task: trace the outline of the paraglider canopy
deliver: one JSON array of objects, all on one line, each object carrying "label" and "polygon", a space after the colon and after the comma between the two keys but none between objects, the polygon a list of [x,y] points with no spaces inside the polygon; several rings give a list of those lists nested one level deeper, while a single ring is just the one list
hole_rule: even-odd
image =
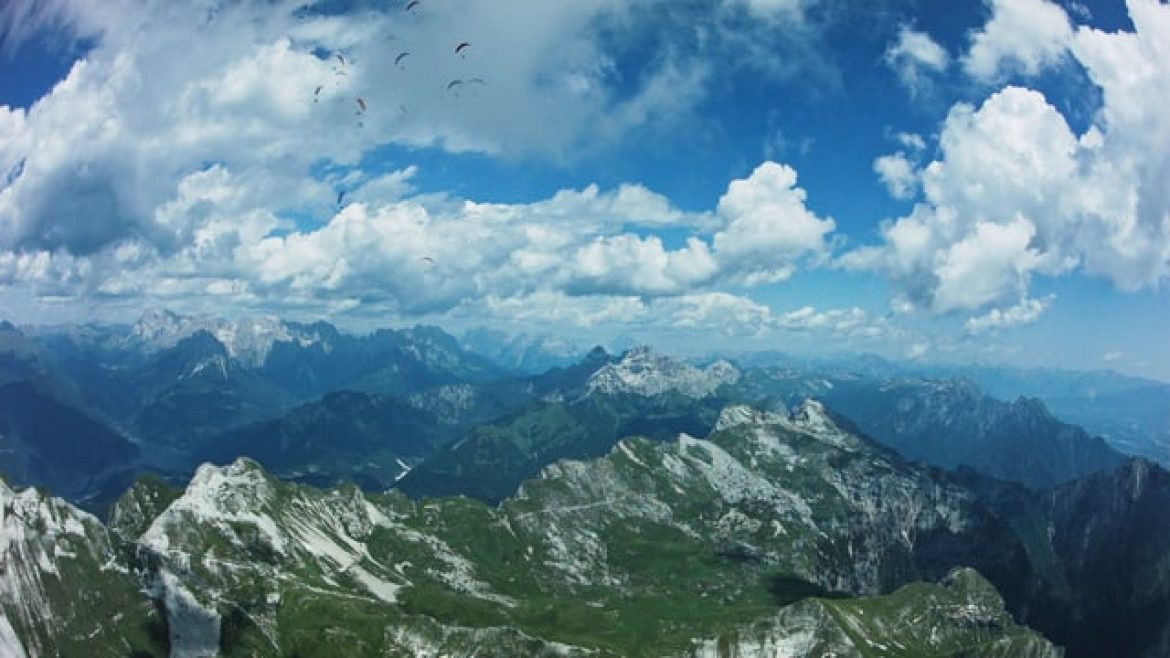
[{"label": "paraglider canopy", "polygon": [[458,54],[462,53],[465,50],[470,47],[471,44],[468,42],[460,42],[455,48],[455,53]]},{"label": "paraglider canopy", "polygon": [[361,112],[364,112],[367,108],[366,103],[363,98],[359,97],[355,99],[355,100],[360,109]]},{"label": "paraglider canopy", "polygon": [[409,12],[412,11],[416,7],[421,4],[421,0],[413,0],[406,5],[405,10]]},{"label": "paraglider canopy", "polygon": [[410,53],[404,51],[397,55],[394,61],[394,63],[396,66],[400,64],[403,59],[410,55]]}]

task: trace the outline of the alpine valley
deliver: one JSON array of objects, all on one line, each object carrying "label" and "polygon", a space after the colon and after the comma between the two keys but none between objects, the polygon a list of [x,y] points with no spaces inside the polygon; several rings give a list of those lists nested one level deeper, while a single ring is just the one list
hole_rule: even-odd
[{"label": "alpine valley", "polygon": [[781,354],[726,354],[690,362],[639,345],[625,350],[582,349],[550,336],[507,336],[480,329],[456,338],[435,327],[387,329],[363,335],[270,317],[230,320],[154,311],[129,326],[0,327],[0,656],[1070,656],[1170,656],[1170,481],[1164,384],[1108,373],[896,366],[869,356],[803,359]]}]

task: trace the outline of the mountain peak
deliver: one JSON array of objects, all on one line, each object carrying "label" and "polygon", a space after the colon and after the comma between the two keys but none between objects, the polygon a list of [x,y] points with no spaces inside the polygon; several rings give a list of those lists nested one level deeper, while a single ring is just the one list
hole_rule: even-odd
[{"label": "mountain peak", "polygon": [[830,419],[826,410],[822,402],[812,398],[807,398],[790,412],[790,419],[793,423],[803,427],[820,428],[831,426],[835,427],[835,423]]},{"label": "mountain peak", "polygon": [[822,441],[841,448],[848,448],[857,444],[858,440],[853,434],[842,429],[834,419],[821,401],[809,397],[791,411],[787,420],[792,427],[813,436]]},{"label": "mountain peak", "polygon": [[589,378],[587,385],[589,392],[599,391],[606,394],[616,394],[629,393],[649,397],[672,391],[689,397],[698,398],[712,396],[721,385],[738,382],[739,372],[729,364],[722,361],[701,370],[681,360],[659,354],[648,346],[640,345],[625,352],[619,361],[602,366]]},{"label": "mountain peak", "polygon": [[207,462],[199,466],[183,494],[156,518],[141,538],[142,543],[161,553],[166,553],[176,530],[192,519],[217,525],[243,522],[256,527],[257,531],[266,537],[270,546],[278,552],[282,549],[280,533],[264,510],[275,489],[273,482],[255,461],[242,457],[222,467]]},{"label": "mountain peak", "polygon": [[258,463],[247,457],[240,457],[229,464],[221,466],[210,463],[204,463],[198,467],[181,499],[190,507],[197,511],[207,511],[214,508],[226,508],[233,512],[239,512],[245,507],[257,506],[267,498],[272,488],[272,484],[267,474]]},{"label": "mountain peak", "polygon": [[1030,414],[1043,419],[1053,418],[1047,407],[1041,399],[1034,397],[1028,397],[1020,395],[1012,404],[1013,410]]},{"label": "mountain peak", "polygon": [[332,326],[322,322],[309,324],[288,323],[273,315],[260,315],[232,320],[209,316],[183,316],[167,310],[149,309],[131,329],[131,340],[154,352],[171,347],[204,330],[223,345],[229,357],[252,367],[262,366],[276,342],[298,342],[302,347],[333,336],[336,332]]},{"label": "mountain peak", "polygon": [[761,425],[781,423],[785,420],[783,416],[764,410],[754,408],[747,405],[729,405],[722,410],[712,431],[716,432],[745,425]]},{"label": "mountain peak", "polygon": [[610,356],[606,349],[600,345],[596,345],[587,353],[584,360],[591,362],[603,362],[609,360]]}]

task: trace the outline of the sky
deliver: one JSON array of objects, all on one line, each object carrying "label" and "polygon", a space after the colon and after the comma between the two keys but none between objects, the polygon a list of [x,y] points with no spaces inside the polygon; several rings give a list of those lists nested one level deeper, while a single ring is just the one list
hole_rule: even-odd
[{"label": "sky", "polygon": [[652,0],[343,2],[108,0],[47,0],[0,5],[0,317],[19,323],[131,321],[147,308],[235,317],[259,314],[332,322],[354,330],[428,323],[456,332],[483,326],[509,333],[549,333],[585,344],[630,336],[683,354],[767,350],[801,353],[870,352],[897,359],[1099,368],[1170,380],[1170,291],[1170,6],[1161,1],[948,0]]}]

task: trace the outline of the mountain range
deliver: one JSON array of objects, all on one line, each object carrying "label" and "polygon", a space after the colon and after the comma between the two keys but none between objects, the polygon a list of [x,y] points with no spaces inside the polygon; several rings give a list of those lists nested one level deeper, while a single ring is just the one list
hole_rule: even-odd
[{"label": "mountain range", "polygon": [[[782,655],[1164,655],[1170,645],[1170,586],[1163,572],[1170,549],[1170,476],[1155,463],[1127,456],[1077,426],[1060,421],[1038,397],[998,400],[971,380],[884,369],[879,361],[792,364],[778,357],[688,363],[640,345],[615,355],[599,348],[540,372],[497,362],[433,327],[349,335],[323,323],[189,318],[159,311],[128,327],[0,328],[0,454],[5,540],[0,547],[0,649],[16,655],[73,654],[88,643],[97,655],[332,655],[343,647],[347,655]],[[119,611],[108,631],[92,628],[104,610]],[[82,599],[71,596],[70,583],[100,584]]]},{"label": "mountain range", "polygon": [[[400,493],[366,494],[352,485],[325,490],[275,479],[250,459],[200,468],[182,492],[151,478],[138,483],[115,504],[108,524],[34,491],[1,490],[6,516],[0,605],[21,644],[47,654],[85,638],[94,655],[116,655],[127,646],[143,654],[308,655],[480,654],[727,655],[788,651],[793,655],[1055,655],[1088,656],[1110,647],[1120,655],[1159,655],[1170,635],[1165,608],[1170,586],[1159,568],[1168,547],[1170,473],[1138,459],[1116,471],[1052,490],[1026,506],[1012,502],[1027,489],[970,472],[953,474],[906,462],[892,451],[837,424],[821,404],[809,401],[785,415],[744,406],[725,407],[705,439],[682,433],[671,440],[623,439],[598,459],[556,461],[494,507],[461,496],[412,500]],[[62,589],[66,579],[96,584],[83,602]],[[123,626],[102,625],[100,610],[121,610]],[[1121,564],[1111,561],[1124,547],[1143,547]]]}]

